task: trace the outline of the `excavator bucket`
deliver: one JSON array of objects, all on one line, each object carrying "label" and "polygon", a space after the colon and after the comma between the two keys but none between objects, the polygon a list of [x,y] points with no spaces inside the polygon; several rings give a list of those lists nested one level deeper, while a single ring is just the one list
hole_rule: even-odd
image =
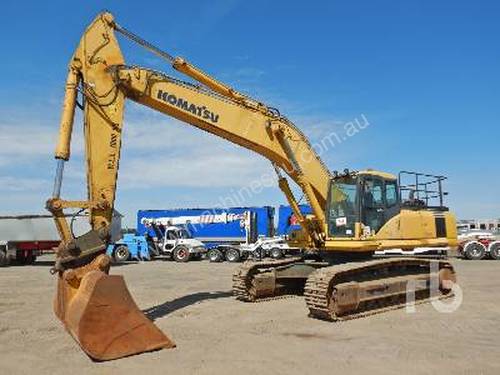
[{"label": "excavator bucket", "polygon": [[69,270],[59,275],[57,293],[54,305],[55,314],[62,322],[67,330],[92,359],[98,361],[105,361],[164,348],[172,348],[176,345],[142,313],[133,300],[121,275],[109,275],[99,270],[93,270],[85,273],[80,280],[74,270]]}]

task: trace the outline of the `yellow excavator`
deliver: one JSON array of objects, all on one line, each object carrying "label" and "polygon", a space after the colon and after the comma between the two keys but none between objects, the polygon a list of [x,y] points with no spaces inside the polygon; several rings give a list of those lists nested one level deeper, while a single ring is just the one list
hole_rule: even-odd
[{"label": "yellow excavator", "polygon": [[[255,301],[290,294],[304,294],[311,317],[331,320],[347,319],[402,306],[408,284],[416,285],[415,296],[420,300],[449,295],[456,275],[451,264],[443,260],[433,262],[422,259],[372,259],[373,251],[394,248],[407,249],[424,246],[447,247],[456,245],[456,228],[454,215],[441,205],[431,208],[421,200],[402,201],[397,176],[371,170],[330,172],[301,131],[277,110],[238,92],[208,75],[182,58],[171,56],[118,24],[109,12],[98,15],[85,31],[69,63],[58,143],[55,153],[57,165],[53,194],[45,206],[53,215],[61,240],[52,272],[57,275],[58,283],[54,306],[55,314],[87,354],[94,360],[108,360],[176,345],[139,310],[120,275],[109,275],[110,259],[105,252],[110,236],[119,165],[125,99],[129,99],[258,153],[269,160],[277,173],[277,180],[302,228],[290,235],[290,243],[305,250],[301,256],[274,261],[244,262],[233,275],[233,292],[242,301]],[[64,200],[60,197],[64,163],[70,159],[70,145],[76,106],[83,109],[88,198],[80,201]],[[126,65],[116,37],[117,32],[169,62],[174,69],[191,78],[195,83],[182,81],[152,69]],[[89,211],[91,231],[78,237],[73,235],[65,213],[66,209]],[[312,210],[312,214],[303,216],[286,176],[298,184]],[[432,280],[438,280],[437,296],[431,289]]]}]

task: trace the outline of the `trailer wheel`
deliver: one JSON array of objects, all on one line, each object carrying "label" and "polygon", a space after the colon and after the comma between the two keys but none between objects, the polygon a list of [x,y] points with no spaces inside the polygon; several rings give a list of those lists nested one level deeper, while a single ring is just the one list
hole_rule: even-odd
[{"label": "trailer wheel", "polygon": [[270,254],[272,258],[277,259],[281,259],[284,255],[282,249],[278,248],[275,247],[270,250]]},{"label": "trailer wheel", "polygon": [[475,241],[472,241],[465,244],[463,251],[466,258],[470,260],[478,260],[483,259],[486,253],[486,249],[484,245],[479,242]]},{"label": "trailer wheel", "polygon": [[500,241],[496,241],[492,243],[491,243],[489,247],[489,251],[491,258],[496,260],[500,260]]},{"label": "trailer wheel", "polygon": [[252,257],[255,261],[255,259],[262,260],[265,256],[265,250],[261,248],[254,250],[252,254]]},{"label": "trailer wheel", "polygon": [[230,248],[226,250],[225,255],[226,260],[230,262],[238,262],[240,259],[240,254],[238,250],[231,248]]},{"label": "trailer wheel", "polygon": [[10,262],[10,260],[8,256],[7,255],[6,251],[4,249],[0,248],[0,267],[8,266]]},{"label": "trailer wheel", "polygon": [[119,246],[115,248],[113,255],[114,259],[117,263],[122,263],[128,260],[130,255],[130,253],[128,247],[124,245],[119,245]]},{"label": "trailer wheel", "polygon": [[173,252],[173,259],[177,262],[188,262],[190,257],[189,249],[185,246],[181,245],[177,246]]},{"label": "trailer wheel", "polygon": [[223,261],[224,257],[223,253],[218,249],[214,248],[212,249],[211,249],[207,252],[207,256],[210,262],[219,262]]},{"label": "trailer wheel", "polygon": [[34,264],[36,260],[36,256],[31,253],[27,255],[20,258],[22,264],[25,265],[32,265]]}]

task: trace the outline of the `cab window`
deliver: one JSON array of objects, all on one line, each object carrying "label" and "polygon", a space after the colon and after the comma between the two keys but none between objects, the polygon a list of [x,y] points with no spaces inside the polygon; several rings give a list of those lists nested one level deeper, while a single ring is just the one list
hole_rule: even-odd
[{"label": "cab window", "polygon": [[176,231],[174,230],[168,230],[167,233],[167,239],[170,240],[176,240],[178,236],[177,235]]},{"label": "cab window", "polygon": [[328,214],[328,223],[330,236],[346,237],[350,237],[354,236],[355,224],[357,220],[357,182],[355,179],[348,177],[331,182],[330,190]]},{"label": "cab window", "polygon": [[385,195],[387,207],[390,207],[396,204],[397,204],[398,200],[397,193],[397,186],[396,181],[386,181],[386,188]]},{"label": "cab window", "polygon": [[370,179],[365,179],[364,190],[364,201],[365,207],[369,208],[373,208],[380,207],[384,206],[383,187],[383,181],[379,179]]}]

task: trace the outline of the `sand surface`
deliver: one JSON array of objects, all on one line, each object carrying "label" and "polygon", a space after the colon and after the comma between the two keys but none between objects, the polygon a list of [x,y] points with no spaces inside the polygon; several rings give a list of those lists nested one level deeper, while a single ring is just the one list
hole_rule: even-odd
[{"label": "sand surface", "polygon": [[253,304],[238,302],[230,294],[232,272],[237,265],[225,263],[217,264],[201,261],[182,264],[166,261],[135,263],[113,268],[112,273],[124,275],[130,290],[141,309],[147,310],[157,325],[177,343],[177,348],[155,352],[104,363],[94,363],[86,356],[53,315],[51,305],[56,279],[49,274],[49,258],[43,256],[35,266],[15,266],[0,269],[0,374],[158,374],[342,374],[500,374],[500,262],[489,260],[473,262],[453,259],[464,294],[463,304],[456,312],[449,314],[439,313],[430,305],[417,305],[415,314],[409,314],[403,309],[362,319],[339,323],[330,323],[308,318],[304,300],[300,297]]}]

